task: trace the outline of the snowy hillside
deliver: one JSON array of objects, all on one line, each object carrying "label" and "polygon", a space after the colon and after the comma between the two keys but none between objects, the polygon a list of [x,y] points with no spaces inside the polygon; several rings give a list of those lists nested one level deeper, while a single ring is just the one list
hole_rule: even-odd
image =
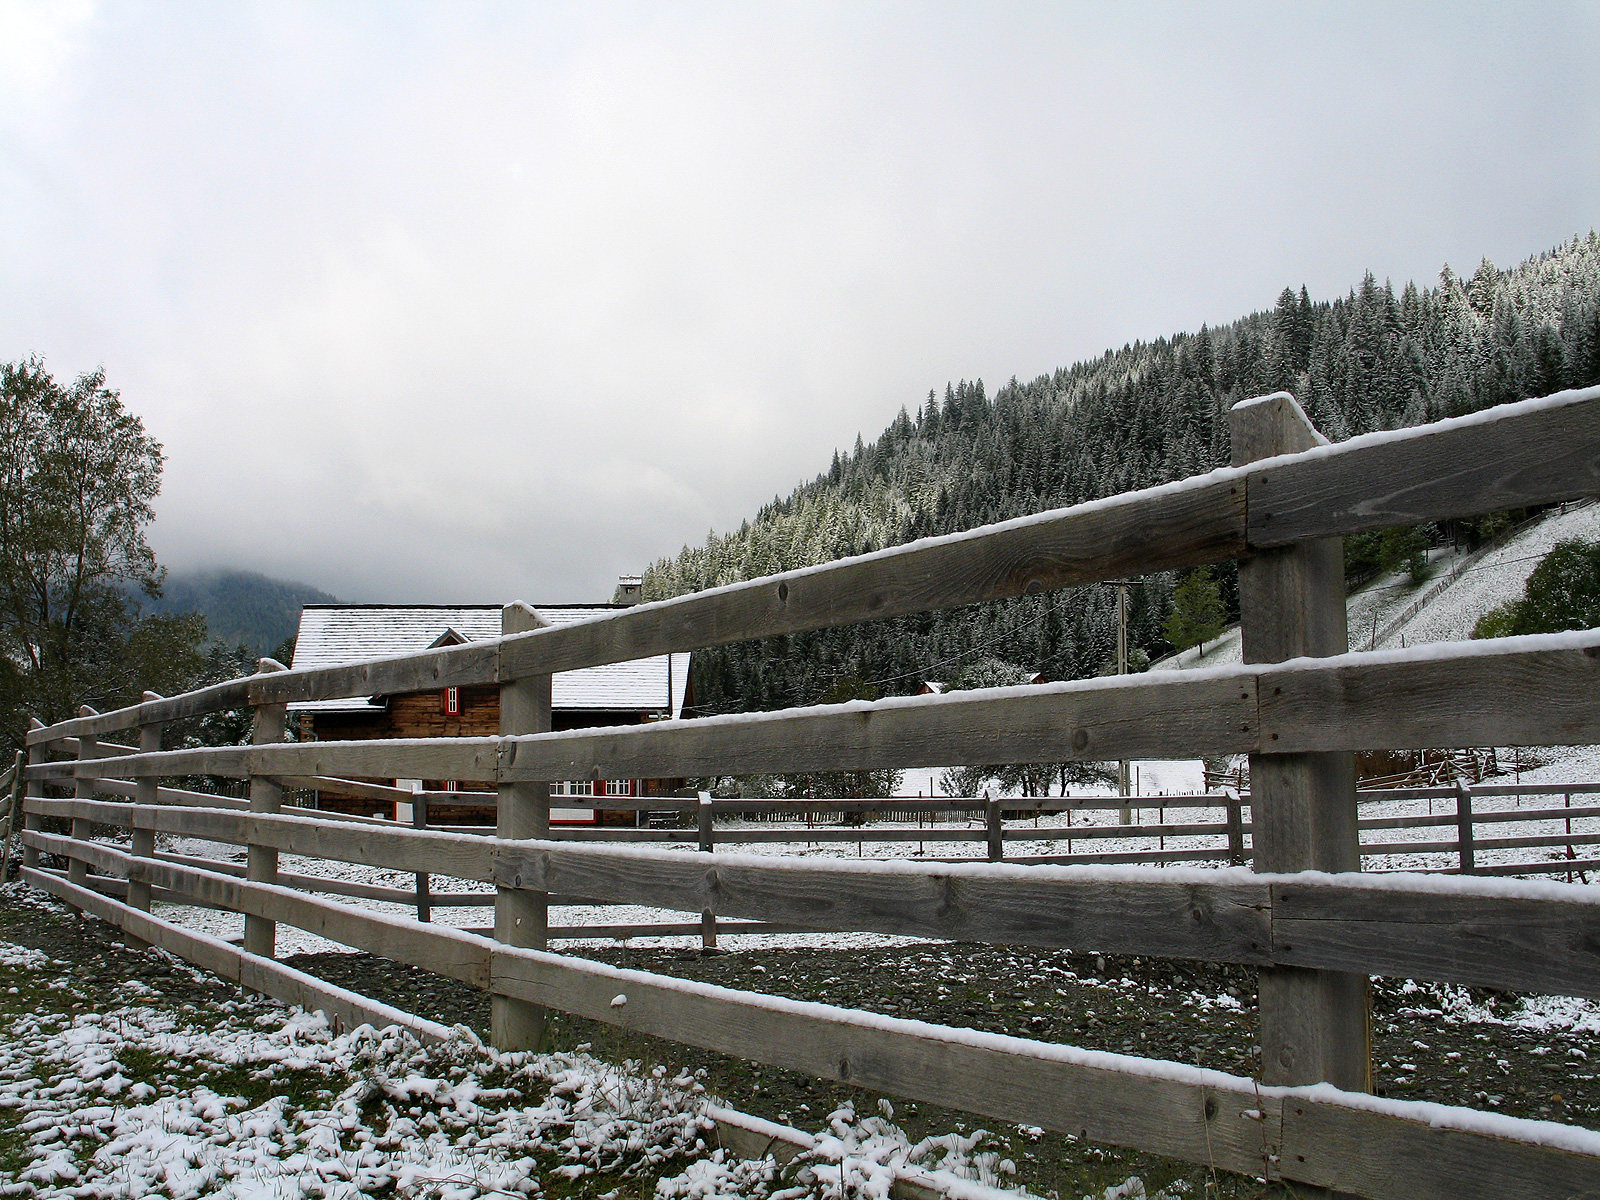
[{"label": "snowy hillside", "polygon": [[[1493,608],[1521,596],[1528,576],[1554,545],[1565,538],[1600,538],[1600,503],[1588,502],[1554,509],[1498,547],[1470,554],[1445,548],[1432,552],[1430,579],[1414,585],[1403,572],[1381,576],[1350,595],[1347,602],[1350,649],[1391,649],[1426,643],[1469,639],[1478,619]],[[1237,625],[1206,645],[1203,656],[1196,647],[1155,663],[1153,671],[1238,664],[1242,659]],[[1407,612],[1421,600],[1421,607],[1413,614]]]}]

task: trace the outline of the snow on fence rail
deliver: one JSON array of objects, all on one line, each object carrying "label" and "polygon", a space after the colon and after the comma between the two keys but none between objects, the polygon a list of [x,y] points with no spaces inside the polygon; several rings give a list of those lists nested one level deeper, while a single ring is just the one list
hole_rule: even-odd
[{"label": "snow on fence rail", "polygon": [[[1600,742],[1600,631],[1369,654],[1347,654],[1340,534],[1600,494],[1600,388],[1328,447],[1283,393],[1234,407],[1234,467],[1189,481],[549,629],[524,606],[507,608],[504,638],[346,667],[294,672],[269,662],[253,677],[30,732],[23,871],[29,882],[181,954],[217,956],[189,932],[147,914],[156,891],[245,914],[250,987],[322,1003],[270,959],[278,921],[489,989],[496,1044],[521,1049],[538,1041],[546,1006],[834,1080],[1259,1175],[1375,1197],[1568,1196],[1600,1190],[1600,1135],[1577,1127],[1367,1096],[1366,976],[1387,974],[1600,998],[1600,892],[1564,883],[1399,874],[1362,876],[1352,750]],[[549,780],[1250,753],[1255,871],[811,860],[566,841],[549,835]],[[1261,1081],[1164,1062],[996,1036],[627,971],[546,951],[550,898],[588,895],[755,921],[1248,963],[1260,968]],[[1240,561],[1243,666],[600,730],[549,733],[550,672],[925,610],[1234,557]],[[413,691],[470,683],[501,685],[501,737],[351,743],[282,743],[287,701]],[[497,787],[497,838],[280,811],[284,782],[345,776],[481,780]],[[496,923],[492,939],[304,893],[276,870],[280,851],[494,883]],[[163,722],[245,704],[257,711],[251,746],[161,752]],[[156,852],[158,831],[246,845],[245,878]],[[174,773],[247,779],[250,801],[221,804],[159,785]],[[131,829],[128,851],[92,839],[96,824]],[[139,747],[102,745],[102,735],[138,728]],[[65,876],[41,868],[45,852],[67,860]],[[1468,819],[1458,822],[1458,852],[1474,838]],[[123,901],[92,889],[120,882]]]}]

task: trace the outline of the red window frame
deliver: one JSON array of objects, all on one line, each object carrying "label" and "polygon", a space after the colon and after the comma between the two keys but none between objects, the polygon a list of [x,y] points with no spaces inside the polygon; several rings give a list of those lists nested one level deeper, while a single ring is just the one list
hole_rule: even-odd
[{"label": "red window frame", "polygon": [[443,692],[443,714],[452,716],[460,714],[460,700],[458,687],[447,687]]}]

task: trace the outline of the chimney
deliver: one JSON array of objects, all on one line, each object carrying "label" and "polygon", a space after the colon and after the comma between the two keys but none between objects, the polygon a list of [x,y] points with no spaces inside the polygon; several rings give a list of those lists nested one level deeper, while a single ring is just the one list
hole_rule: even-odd
[{"label": "chimney", "polygon": [[639,603],[642,597],[642,576],[620,576],[613,603],[629,606]]}]

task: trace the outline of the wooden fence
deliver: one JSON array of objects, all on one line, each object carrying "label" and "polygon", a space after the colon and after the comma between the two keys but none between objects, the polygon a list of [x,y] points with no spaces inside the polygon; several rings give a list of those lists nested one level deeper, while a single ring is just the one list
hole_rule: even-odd
[{"label": "wooden fence", "polygon": [[[270,661],[248,678],[30,732],[23,871],[30,883],[263,991],[359,1017],[363,1003],[271,961],[277,921],[489,989],[497,1045],[536,1046],[548,1007],[816,1076],[1269,1178],[1375,1197],[1576,1196],[1600,1193],[1600,1135],[1571,1126],[1371,1097],[1366,989],[1371,973],[1600,999],[1600,893],[1579,885],[1488,878],[1361,874],[1354,750],[1600,742],[1600,630],[1362,655],[1348,653],[1339,537],[1348,533],[1600,494],[1600,388],[1328,447],[1286,394],[1234,407],[1234,468],[1157,488],[548,629],[524,606],[507,608],[503,638],[335,668],[289,671]],[[1234,754],[1251,755],[1253,871],[797,859],[563,840],[548,829],[550,781]],[[697,984],[548,952],[548,903],[572,895],[774,923],[1250,964],[1259,970],[1260,1080]],[[953,606],[1229,558],[1239,560],[1244,665],[606,729],[549,732],[552,672]],[[501,737],[374,742],[284,743],[286,702],[495,683],[502,689]],[[280,852],[495,884],[493,938],[304,894],[277,872]],[[326,777],[460,779],[498,788],[496,838],[282,810],[283,787]],[[241,705],[256,710],[251,746],[160,751],[163,723]],[[147,914],[155,891],[246,914],[243,950],[226,947]],[[244,878],[157,854],[161,832],[246,846]],[[219,803],[159,786],[175,774],[248,780],[249,800]],[[96,825],[131,830],[127,850],[92,838]],[[139,745],[112,751],[101,739],[132,729]],[[67,860],[64,877],[39,869],[42,852]],[[120,900],[90,883],[122,880]]]}]

